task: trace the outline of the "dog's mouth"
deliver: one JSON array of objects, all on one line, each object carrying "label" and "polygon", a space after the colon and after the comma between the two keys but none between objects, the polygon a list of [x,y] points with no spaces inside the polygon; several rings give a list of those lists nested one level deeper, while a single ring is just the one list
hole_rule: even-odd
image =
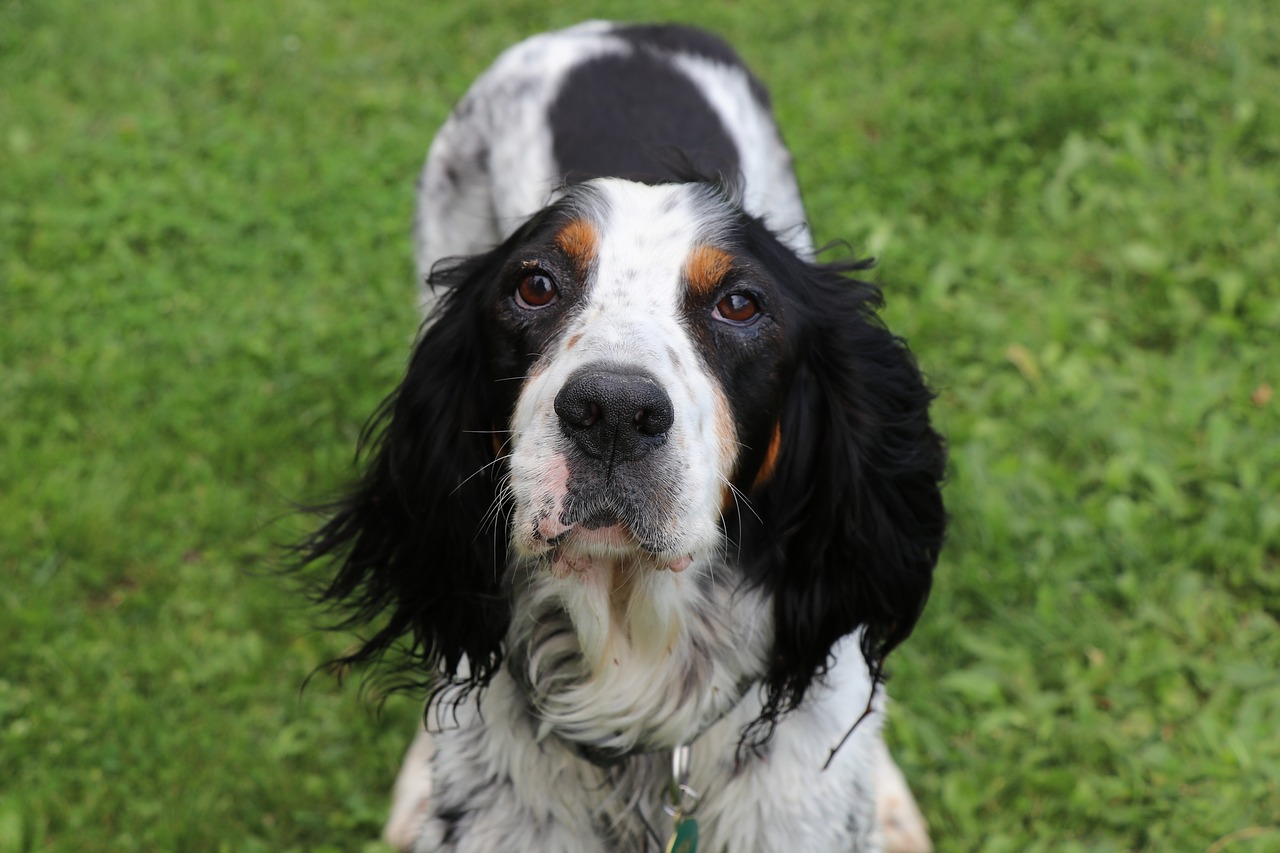
[{"label": "dog's mouth", "polygon": [[571,461],[559,456],[529,478],[535,489],[516,488],[517,507],[512,543],[518,553],[559,577],[586,577],[621,572],[628,575],[643,570],[683,572],[715,543],[691,535],[690,525],[680,512],[670,478],[656,474],[640,479],[633,472],[604,479],[592,470],[578,471]]},{"label": "dog's mouth", "polygon": [[576,519],[566,511],[554,516],[550,513],[542,517],[535,526],[542,556],[548,561],[552,573],[558,577],[585,574],[605,565],[626,564],[681,573],[693,563],[693,555],[664,545],[659,537],[646,537],[638,533],[634,525],[623,519],[620,513],[609,509],[597,509]]},{"label": "dog's mouth", "polygon": [[547,554],[552,573],[559,577],[581,574],[595,569],[604,564],[624,563],[681,573],[693,563],[693,555],[662,553],[645,547],[625,525],[619,524],[603,528],[590,529],[575,527],[556,538]]}]

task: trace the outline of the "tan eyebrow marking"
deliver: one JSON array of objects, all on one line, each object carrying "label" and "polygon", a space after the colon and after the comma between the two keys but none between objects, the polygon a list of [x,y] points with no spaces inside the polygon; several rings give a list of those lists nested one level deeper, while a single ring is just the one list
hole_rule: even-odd
[{"label": "tan eyebrow marking", "polygon": [[575,219],[566,224],[556,235],[555,243],[570,259],[580,277],[585,278],[597,255],[598,235],[593,225],[582,219]]},{"label": "tan eyebrow marking", "polygon": [[700,245],[693,249],[684,264],[683,275],[688,287],[698,295],[708,295],[717,288],[733,266],[733,257],[727,252],[714,246]]}]

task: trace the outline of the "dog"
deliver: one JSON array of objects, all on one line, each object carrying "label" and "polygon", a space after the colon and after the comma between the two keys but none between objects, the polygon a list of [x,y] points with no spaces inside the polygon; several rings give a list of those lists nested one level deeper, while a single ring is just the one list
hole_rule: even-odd
[{"label": "dog", "polygon": [[924,821],[882,741],[884,657],[910,634],[925,604],[947,525],[941,492],[946,453],[927,413],[933,397],[911,352],[879,320],[880,292],[856,277],[870,262],[819,263],[788,150],[772,117],[769,93],[729,45],[708,33],[680,26],[589,23],[528,39],[503,53],[457,105],[430,147],[419,183],[415,238],[426,315],[403,380],[369,422],[361,477],[301,547],[303,564],[330,564],[321,598],[344,611],[344,627],[373,626],[344,664],[381,663],[431,686],[424,727],[402,768],[387,839],[416,851],[635,851],[679,849],[726,852],[928,850]]}]

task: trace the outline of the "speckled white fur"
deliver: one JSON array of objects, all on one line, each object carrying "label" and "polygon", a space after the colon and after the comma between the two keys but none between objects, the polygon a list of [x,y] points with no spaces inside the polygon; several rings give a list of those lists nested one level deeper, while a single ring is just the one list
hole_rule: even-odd
[{"label": "speckled white fur", "polygon": [[[417,748],[430,759],[435,776],[462,787],[475,818],[452,840],[447,822],[431,814],[421,816],[412,850],[503,851],[517,849],[590,853],[645,850],[646,838],[638,813],[666,840],[672,820],[662,811],[663,791],[669,780],[670,764],[667,756],[641,755],[608,769],[584,761],[561,742],[537,738],[537,725],[530,717],[509,712],[521,704],[521,688],[504,672],[479,701],[445,712],[443,727]],[[878,713],[860,725],[826,770],[823,763],[849,727],[849,713],[858,713],[867,703],[870,685],[861,655],[850,645],[813,699],[779,724],[766,749],[758,754],[748,753],[735,765],[740,731],[760,710],[758,694],[752,693],[697,740],[692,747],[690,785],[700,796],[693,813],[700,825],[703,853],[762,853],[783,850],[828,851],[879,850],[873,822],[875,803],[870,791],[880,724]]]}]

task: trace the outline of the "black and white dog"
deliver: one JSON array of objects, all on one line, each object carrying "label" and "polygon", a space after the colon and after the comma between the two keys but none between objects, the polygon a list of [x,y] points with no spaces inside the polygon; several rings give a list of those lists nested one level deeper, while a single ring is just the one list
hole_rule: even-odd
[{"label": "black and white dog", "polygon": [[922,820],[881,740],[883,693],[875,689],[885,655],[909,635],[924,605],[944,534],[944,444],[928,420],[931,395],[907,347],[877,320],[878,291],[848,276],[870,264],[817,264],[800,194],[764,88],[727,44],[696,29],[590,23],[527,40],[504,53],[463,98],[431,146],[419,188],[416,262],[431,284],[423,303],[430,309],[403,382],[377,413],[363,477],[303,547],[304,561],[337,558],[325,596],[373,632],[346,662],[367,663],[398,647],[435,688],[422,733],[403,769],[388,837],[419,851],[638,851],[663,849],[676,824],[697,823],[701,852],[928,850]]}]

